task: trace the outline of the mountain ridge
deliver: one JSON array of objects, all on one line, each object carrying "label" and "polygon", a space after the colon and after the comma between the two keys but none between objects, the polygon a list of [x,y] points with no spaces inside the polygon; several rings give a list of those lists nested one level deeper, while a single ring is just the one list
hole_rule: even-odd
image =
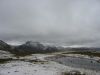
[{"label": "mountain ridge", "polygon": [[61,47],[59,47],[52,45],[53,46],[49,45],[45,45],[39,42],[27,41],[24,43],[20,45],[14,46],[10,45],[5,42],[1,40],[0,41],[0,50],[8,51],[14,54],[19,55],[25,55],[37,53],[49,53],[61,51],[100,51],[100,48],[96,48],[92,47],[88,48],[90,47],[86,47],[72,48],[70,47],[66,48],[59,46]]}]

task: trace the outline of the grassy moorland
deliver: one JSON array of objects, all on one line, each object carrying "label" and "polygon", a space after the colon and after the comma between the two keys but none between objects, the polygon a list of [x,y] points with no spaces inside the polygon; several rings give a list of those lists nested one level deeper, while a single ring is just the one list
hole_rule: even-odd
[{"label": "grassy moorland", "polygon": [[2,64],[12,60],[12,58],[9,58],[5,59],[0,59],[0,64]]},{"label": "grassy moorland", "polygon": [[86,52],[77,51],[79,52],[74,51],[73,52],[69,52],[63,53],[61,54],[78,54],[91,56],[95,56],[100,57],[100,53],[96,52],[84,51]]}]

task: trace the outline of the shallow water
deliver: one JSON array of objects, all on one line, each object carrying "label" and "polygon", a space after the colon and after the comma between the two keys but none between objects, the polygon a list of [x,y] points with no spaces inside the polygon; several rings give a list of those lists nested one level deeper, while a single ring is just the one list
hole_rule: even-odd
[{"label": "shallow water", "polygon": [[93,70],[100,71],[100,63],[99,63],[96,61],[92,59],[85,58],[73,57],[62,57],[58,58],[54,57],[49,59],[60,63],[61,64],[62,64],[73,67],[80,68],[90,69]]}]

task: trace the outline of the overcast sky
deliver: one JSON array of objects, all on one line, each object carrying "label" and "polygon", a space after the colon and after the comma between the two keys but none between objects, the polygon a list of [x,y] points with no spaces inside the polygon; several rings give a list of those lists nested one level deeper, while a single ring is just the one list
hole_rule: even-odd
[{"label": "overcast sky", "polygon": [[66,45],[76,45],[95,46],[100,46],[100,0],[0,0],[0,39],[2,40],[11,42],[14,41],[18,42],[19,41],[24,41],[29,40],[45,42],[58,43],[62,43]]}]

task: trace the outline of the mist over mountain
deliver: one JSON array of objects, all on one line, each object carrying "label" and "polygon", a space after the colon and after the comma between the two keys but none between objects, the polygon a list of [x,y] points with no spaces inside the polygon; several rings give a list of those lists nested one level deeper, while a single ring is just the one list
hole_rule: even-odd
[{"label": "mist over mountain", "polygon": [[4,42],[5,41],[0,40],[0,50],[6,50],[6,51],[10,50],[11,46]]},{"label": "mist over mountain", "polygon": [[53,53],[57,52],[70,51],[74,51],[79,52],[77,51],[84,52],[84,51],[87,52],[87,51],[94,52],[100,52],[100,47],[68,47],[58,46],[52,45],[48,44],[50,45],[45,45],[39,42],[28,41],[20,45],[12,45],[8,44],[1,40],[0,41],[0,50],[7,51],[11,53],[19,56],[23,56],[31,54],[40,53]]},{"label": "mist over mountain", "polygon": [[37,53],[49,53],[56,52],[60,51],[64,49],[63,47],[58,47],[51,45],[53,46],[49,45],[44,45],[39,42],[28,41],[20,45],[17,45],[13,46],[15,45],[10,45],[1,40],[0,41],[0,50],[11,52],[12,54],[21,55],[22,56],[23,55],[27,55]]},{"label": "mist over mountain", "polygon": [[100,33],[99,35],[100,29],[100,1],[98,0],[58,0],[27,0],[1,0],[0,3],[0,39],[1,39],[7,42],[23,42],[29,40],[43,42],[48,42],[56,44],[63,44],[69,46],[73,46],[77,45],[78,46],[90,46],[99,47],[100,45]]},{"label": "mist over mountain", "polygon": [[0,0],[0,75],[100,75],[100,0]]}]

